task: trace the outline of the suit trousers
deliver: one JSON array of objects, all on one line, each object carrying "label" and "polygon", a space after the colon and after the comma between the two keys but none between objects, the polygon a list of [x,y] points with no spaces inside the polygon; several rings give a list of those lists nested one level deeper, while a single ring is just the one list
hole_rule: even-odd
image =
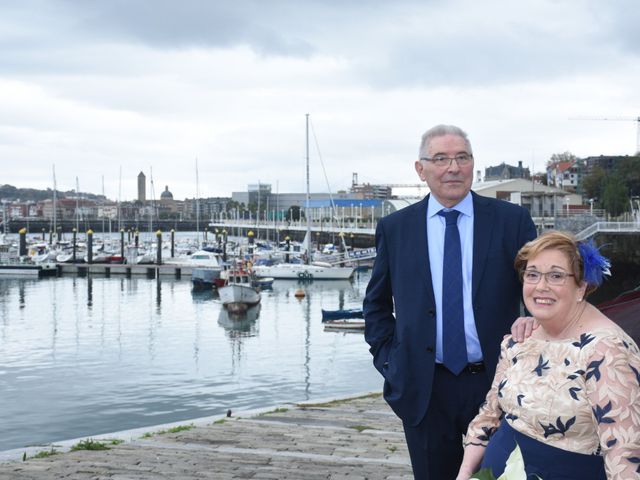
[{"label": "suit trousers", "polygon": [[486,371],[472,373],[466,369],[457,376],[438,363],[435,368],[431,399],[425,416],[418,425],[414,426],[403,423],[405,435],[411,460],[415,480],[455,480],[463,457],[463,437],[471,420],[478,414],[479,408],[484,401],[492,380],[488,378]]}]

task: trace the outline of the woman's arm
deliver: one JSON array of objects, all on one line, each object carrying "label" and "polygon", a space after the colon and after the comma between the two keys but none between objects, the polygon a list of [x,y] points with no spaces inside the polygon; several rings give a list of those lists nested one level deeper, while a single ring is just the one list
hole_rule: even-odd
[{"label": "woman's arm", "polygon": [[480,408],[478,415],[473,419],[468,428],[464,441],[464,455],[457,480],[466,480],[477,470],[483,458],[485,450],[491,436],[499,425],[502,412],[498,399],[499,387],[503,380],[505,373],[511,362],[508,357],[507,350],[513,346],[512,336],[507,335],[501,345],[501,352],[493,381],[484,403]]},{"label": "woman's arm", "polygon": [[465,447],[463,460],[458,474],[455,480],[468,480],[478,469],[484,456],[485,448],[487,447],[470,444]]},{"label": "woman's arm", "polygon": [[640,477],[640,356],[637,346],[629,339],[608,337],[601,340],[595,347],[587,362],[586,377],[586,387],[587,397],[592,410],[598,433],[601,448],[604,456],[607,478],[611,480],[624,480]]}]

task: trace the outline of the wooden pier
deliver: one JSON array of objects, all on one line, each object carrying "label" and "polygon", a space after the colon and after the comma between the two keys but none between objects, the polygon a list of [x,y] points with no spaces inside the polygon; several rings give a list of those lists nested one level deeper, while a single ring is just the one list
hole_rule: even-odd
[{"label": "wooden pier", "polygon": [[78,276],[99,275],[108,277],[112,276],[123,276],[127,277],[138,276],[142,276],[147,278],[172,277],[179,279],[185,277],[190,278],[194,267],[185,265],[171,264],[96,264],[79,263],[75,264],[58,264],[58,274],[61,276],[74,275]]}]

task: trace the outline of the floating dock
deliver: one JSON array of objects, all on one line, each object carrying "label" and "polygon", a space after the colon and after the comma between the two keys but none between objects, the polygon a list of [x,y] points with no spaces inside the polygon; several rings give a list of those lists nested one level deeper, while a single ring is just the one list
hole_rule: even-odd
[{"label": "floating dock", "polygon": [[53,263],[40,265],[34,264],[15,262],[9,263],[0,263],[0,277],[4,277],[37,278],[47,276],[56,276],[58,273],[57,265]]},{"label": "floating dock", "polygon": [[179,278],[186,277],[190,278],[192,274],[193,269],[198,267],[176,264],[163,264],[159,265],[153,264],[89,264],[85,263],[71,264],[62,264],[57,264],[58,275],[62,276],[73,275],[79,276],[98,275],[109,277],[113,275],[130,277],[135,276],[144,276],[148,278],[169,277]]}]

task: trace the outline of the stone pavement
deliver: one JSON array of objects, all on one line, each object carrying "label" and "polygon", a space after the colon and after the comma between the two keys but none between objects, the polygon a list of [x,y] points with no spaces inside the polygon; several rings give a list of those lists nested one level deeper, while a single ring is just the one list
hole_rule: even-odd
[{"label": "stone pavement", "polygon": [[0,463],[0,479],[24,480],[29,479],[136,480],[159,479],[343,479],[396,480],[413,478],[401,424],[379,394],[360,397],[319,404],[300,404],[288,409],[282,408],[244,418],[235,416],[175,433],[159,433],[148,435],[117,445],[109,445],[109,450],[82,450],[62,453],[42,458],[29,458],[25,460]]}]

